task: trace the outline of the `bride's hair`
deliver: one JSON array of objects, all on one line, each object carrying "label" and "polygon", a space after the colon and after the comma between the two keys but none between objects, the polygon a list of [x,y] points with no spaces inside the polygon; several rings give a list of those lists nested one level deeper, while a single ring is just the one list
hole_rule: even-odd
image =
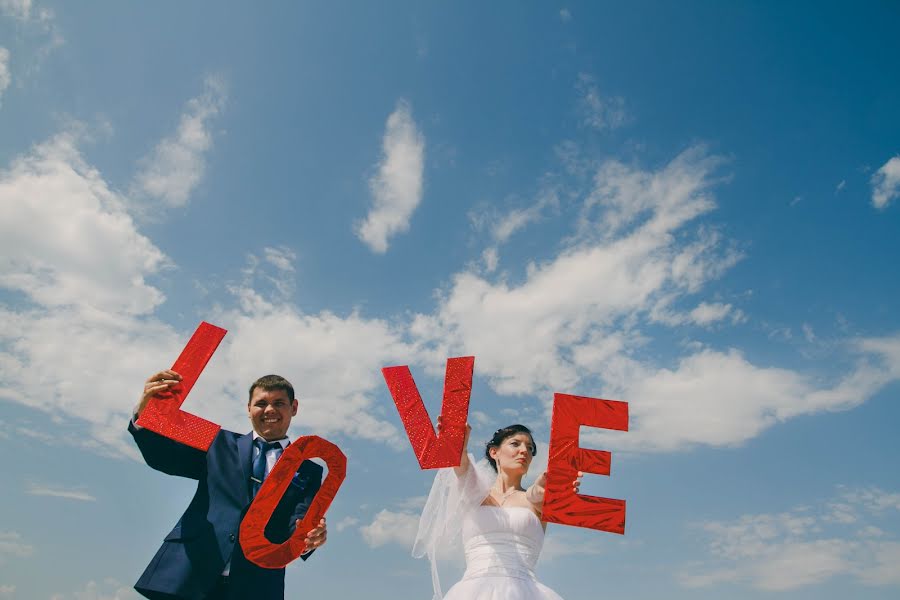
[{"label": "bride's hair", "polygon": [[531,444],[532,456],[536,456],[537,447],[530,429],[520,424],[514,424],[509,426],[499,429],[494,433],[492,439],[487,442],[485,449],[485,456],[496,473],[497,469],[496,462],[490,455],[490,448],[499,448],[505,439],[521,433],[527,434],[531,440]]}]

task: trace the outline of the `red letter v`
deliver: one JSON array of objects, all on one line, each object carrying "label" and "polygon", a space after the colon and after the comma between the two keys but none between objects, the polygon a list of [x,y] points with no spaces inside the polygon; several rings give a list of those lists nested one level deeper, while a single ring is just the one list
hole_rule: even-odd
[{"label": "red letter v", "polygon": [[442,430],[439,436],[435,434],[430,418],[419,393],[408,366],[384,367],[382,372],[421,468],[426,469],[459,466],[465,432],[473,376],[474,356],[451,358],[447,360],[443,399],[441,408]]}]

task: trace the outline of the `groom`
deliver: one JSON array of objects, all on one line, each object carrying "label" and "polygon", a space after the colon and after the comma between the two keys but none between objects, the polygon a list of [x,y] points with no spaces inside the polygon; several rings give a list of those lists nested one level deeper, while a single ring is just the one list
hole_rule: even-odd
[{"label": "groom", "polygon": [[[287,433],[292,417],[299,411],[293,388],[287,380],[277,375],[266,375],[251,384],[247,409],[254,432],[242,435],[221,429],[206,452],[176,442],[135,424],[140,414],[151,398],[169,396],[180,384],[181,376],[170,369],[153,374],[145,383],[143,394],[128,428],[148,465],[156,470],[198,480],[197,490],[190,504],[134,587],[141,595],[154,600],[284,600],[284,569],[263,569],[247,560],[238,541],[240,523],[261,484],[290,440]],[[321,484],[323,468],[310,461],[304,461],[279,502],[265,530],[265,535],[272,543],[281,543],[288,539],[305,514]],[[326,541],[326,527],[324,518],[306,537],[307,553],[302,555],[303,560]]]}]

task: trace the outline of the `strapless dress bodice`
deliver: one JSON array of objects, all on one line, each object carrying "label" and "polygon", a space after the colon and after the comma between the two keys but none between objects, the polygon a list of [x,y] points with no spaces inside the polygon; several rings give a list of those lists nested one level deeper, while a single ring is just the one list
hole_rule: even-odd
[{"label": "strapless dress bodice", "polygon": [[463,578],[468,579],[487,576],[501,576],[535,580],[534,572],[544,540],[544,531],[536,515],[531,509],[524,507],[504,507],[482,506],[470,512],[462,523],[462,534],[467,568]]}]

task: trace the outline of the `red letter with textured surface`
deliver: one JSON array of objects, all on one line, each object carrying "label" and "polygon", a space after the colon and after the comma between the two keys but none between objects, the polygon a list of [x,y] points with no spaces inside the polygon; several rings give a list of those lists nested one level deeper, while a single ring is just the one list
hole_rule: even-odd
[{"label": "red letter with textured surface", "polygon": [[554,399],[549,447],[547,478],[542,516],[544,521],[624,534],[626,506],[625,500],[606,498],[574,493],[572,486],[578,472],[609,475],[611,456],[609,452],[579,448],[579,429],[581,425],[624,431],[628,431],[628,406],[626,402],[591,398],[556,393]]},{"label": "red letter with textured surface", "polygon": [[429,469],[458,466],[460,462],[470,399],[474,364],[474,357],[449,358],[447,364],[441,413],[442,417],[442,430],[440,436],[436,435],[430,418],[407,365],[382,368],[383,374],[413,448],[421,469]]},{"label": "red letter with textured surface", "polygon": [[[346,457],[336,445],[317,436],[302,436],[289,445],[263,483],[258,493],[241,523],[239,533],[240,543],[246,558],[260,567],[275,569],[283,567],[304,553],[306,534],[317,525],[328,509],[346,475]],[[304,517],[290,538],[281,544],[273,544],[264,535],[266,525],[302,461],[313,457],[322,458],[327,464],[328,474],[312,501]]]},{"label": "red letter with textured surface", "polygon": [[202,321],[171,369],[182,375],[181,385],[165,398],[152,397],[140,415],[136,424],[178,442],[204,451],[208,449],[221,427],[216,424],[179,409],[227,331]]}]

